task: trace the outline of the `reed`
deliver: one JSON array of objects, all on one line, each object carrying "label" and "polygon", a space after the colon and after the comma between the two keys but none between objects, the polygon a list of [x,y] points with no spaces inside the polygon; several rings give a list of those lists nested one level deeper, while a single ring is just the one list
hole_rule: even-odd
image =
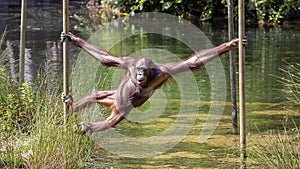
[{"label": "reed", "polygon": [[264,166],[262,167],[267,168],[288,169],[293,168],[295,169],[300,168],[300,139],[299,126],[298,128],[295,122],[295,128],[289,129],[288,130],[285,126],[283,131],[271,132],[268,138],[262,141],[258,142],[254,145],[251,153],[253,158],[259,166]]},{"label": "reed", "polygon": [[285,69],[280,69],[284,72],[285,76],[284,77],[280,77],[279,80],[285,87],[283,90],[287,93],[289,97],[288,98],[294,106],[300,106],[300,64],[298,63],[290,64],[292,63],[284,62],[289,66]]},{"label": "reed", "polygon": [[[292,120],[294,127],[287,127],[290,121],[287,116],[284,126],[283,124],[283,130],[278,130],[275,134],[272,130],[267,140],[257,142],[253,148],[252,154],[257,161],[257,163],[267,168],[288,169],[292,168],[296,169],[300,169],[300,135],[299,124]],[[279,81],[286,87],[282,90],[287,93],[289,103],[285,105],[292,111],[299,114],[300,98],[300,64],[296,63],[294,64],[290,64],[286,62],[289,66],[285,69],[282,69],[285,75],[284,77],[279,77]]]}]

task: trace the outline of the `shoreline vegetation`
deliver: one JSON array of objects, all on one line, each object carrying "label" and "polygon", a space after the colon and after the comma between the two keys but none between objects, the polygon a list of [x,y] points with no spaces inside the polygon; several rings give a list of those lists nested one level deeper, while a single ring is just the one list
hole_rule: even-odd
[{"label": "shoreline vegetation", "polygon": [[[91,20],[93,21],[95,26],[108,22],[113,19],[124,16],[131,16],[136,13],[145,12],[162,12],[171,14],[189,20],[194,23],[209,22],[214,22],[220,20],[227,20],[227,1],[223,0],[216,0],[218,1],[208,0],[205,1],[201,0],[192,1],[172,0],[122,0],[118,1],[114,0],[90,0],[86,6],[90,13]],[[255,24],[269,26],[275,25],[286,26],[296,24],[300,24],[300,2],[296,0],[289,0],[285,1],[277,0],[245,0],[245,15],[246,23],[251,24]],[[238,8],[238,1],[233,1],[233,17],[237,22]]]},{"label": "shoreline vegetation", "polygon": [[[76,119],[75,115],[71,115],[67,125],[63,125],[63,110],[61,101],[59,97],[59,89],[53,83],[53,77],[50,77],[51,72],[46,72],[38,75],[34,84],[23,83],[19,85],[16,80],[12,78],[8,58],[9,58],[7,49],[0,51],[0,134],[0,168],[7,168],[11,169],[18,168],[34,168],[38,169],[43,168],[78,168],[84,166],[84,162],[87,161],[94,150],[94,143],[88,137],[74,133],[72,125],[76,123]],[[0,44],[2,44],[5,37],[5,31],[1,37]]]}]

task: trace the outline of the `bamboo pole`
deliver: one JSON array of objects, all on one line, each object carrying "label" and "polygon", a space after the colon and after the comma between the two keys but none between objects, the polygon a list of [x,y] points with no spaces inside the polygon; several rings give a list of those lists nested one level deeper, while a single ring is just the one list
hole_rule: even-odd
[{"label": "bamboo pole", "polygon": [[239,12],[239,43],[239,91],[239,95],[240,101],[239,101],[240,121],[240,152],[241,164],[241,168],[246,168],[246,116],[245,97],[245,81],[244,77],[245,69],[244,70],[245,62],[245,49],[242,43],[242,41],[244,37],[245,27],[244,8],[244,0],[239,0],[238,6]]},{"label": "bamboo pole", "polygon": [[[63,90],[64,94],[68,95],[69,93],[69,44],[68,39],[67,37],[63,43]],[[63,0],[63,31],[64,33],[68,33],[69,31],[69,0]],[[68,119],[69,114],[69,110],[66,103],[64,103],[64,124],[66,124]]]},{"label": "bamboo pole", "polygon": [[20,44],[19,61],[19,80],[20,86],[24,81],[24,75],[25,57],[25,53],[26,35],[26,18],[27,4],[27,0],[22,0],[21,11],[21,18],[20,35]]},{"label": "bamboo pole", "polygon": [[[235,66],[234,53],[231,49],[231,51],[229,51],[230,65],[230,72],[231,90],[231,95],[232,113],[232,120],[233,134],[237,134],[237,112],[236,93],[236,83]],[[232,0],[228,0],[228,36],[229,40],[232,40],[234,35],[233,18],[233,4]]]}]

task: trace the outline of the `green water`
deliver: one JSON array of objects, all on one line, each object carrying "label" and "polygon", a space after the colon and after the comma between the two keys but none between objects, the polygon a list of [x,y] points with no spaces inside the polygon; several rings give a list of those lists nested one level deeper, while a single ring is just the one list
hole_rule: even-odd
[{"label": "green water", "polygon": [[[195,120],[191,128],[182,140],[173,147],[157,155],[144,158],[137,158],[123,157],[100,146],[92,159],[86,164],[86,168],[92,167],[95,168],[148,168],[233,168],[239,165],[239,144],[238,137],[231,135],[231,120],[230,92],[229,71],[229,61],[226,53],[221,59],[225,71],[227,96],[226,97],[226,104],[221,119],[211,137],[205,143],[199,143],[199,135],[209,111],[211,104],[211,84],[210,79],[205,68],[199,71],[193,72],[198,88],[199,100],[182,102],[181,93],[176,80],[170,82],[166,85],[162,87],[163,98],[167,101],[163,110],[160,114],[156,114],[156,110],[152,110],[151,104],[162,101],[159,95],[154,97],[151,103],[147,102],[142,107],[138,108],[138,113],[133,112],[134,116],[120,123],[115,130],[116,131],[130,138],[144,138],[155,136],[161,134],[173,124],[180,115],[180,110],[181,105],[190,106],[187,110],[187,114]],[[245,71],[246,85],[247,119],[247,132],[249,136],[251,133],[260,134],[271,129],[281,129],[283,124],[289,121],[288,126],[293,124],[287,119],[293,119],[299,123],[299,109],[297,114],[290,114],[285,107],[285,102],[287,102],[289,95],[284,92],[285,86],[278,81],[278,77],[286,76],[280,69],[288,69],[286,62],[293,64],[300,62],[299,36],[300,34],[300,29],[274,28],[263,28],[251,27],[246,29],[246,33],[248,41],[248,45],[246,49],[246,66]],[[189,56],[193,51],[184,44],[174,38],[157,34],[145,33],[129,37],[119,42],[110,50],[113,54],[125,56],[129,55],[134,56],[139,55],[163,55],[165,50],[173,54],[179,59]],[[115,75],[116,69],[110,69],[100,67],[98,71],[97,89],[106,89],[111,87],[115,88],[123,72],[118,73],[116,80],[111,80]],[[214,46],[226,41],[227,37],[226,28],[214,27],[210,25],[201,28]],[[169,62],[174,60],[163,57],[158,59],[159,63]],[[151,118],[149,121],[139,122],[133,121],[140,118],[144,120],[143,117]],[[118,149],[127,148],[126,141],[122,145],[118,145]],[[186,91],[191,84],[186,83]],[[107,111],[103,110],[102,114],[107,115]],[[156,53],[153,54],[153,48],[156,48]],[[146,49],[152,48],[150,52]],[[256,168],[250,165],[249,168]]]}]

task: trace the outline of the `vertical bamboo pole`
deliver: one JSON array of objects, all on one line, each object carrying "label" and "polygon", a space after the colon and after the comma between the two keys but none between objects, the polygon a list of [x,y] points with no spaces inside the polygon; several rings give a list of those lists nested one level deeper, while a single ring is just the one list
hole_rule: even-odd
[{"label": "vertical bamboo pole", "polygon": [[240,152],[241,164],[241,168],[246,168],[246,116],[245,97],[245,82],[244,75],[245,71],[244,67],[245,63],[245,50],[242,41],[244,37],[245,26],[244,9],[244,0],[239,0],[238,6],[239,12],[239,62],[239,95],[240,101],[239,105],[240,115]]},{"label": "vertical bamboo pole", "polygon": [[[231,95],[232,113],[232,120],[233,134],[237,134],[237,112],[236,93],[236,83],[235,66],[234,53],[233,51],[229,51],[230,65],[230,72],[231,90]],[[228,0],[228,36],[229,40],[232,40],[234,35],[233,18],[233,4],[232,0]]]},{"label": "vertical bamboo pole", "polygon": [[[63,90],[64,94],[68,95],[69,93],[69,44],[68,39],[67,37],[63,43]],[[63,31],[64,33],[68,33],[69,31],[69,11],[69,0],[63,0]],[[68,119],[69,111],[69,110],[66,103],[64,103],[64,124],[66,124]]]},{"label": "vertical bamboo pole", "polygon": [[21,18],[20,35],[20,44],[19,61],[19,80],[20,86],[24,81],[24,73],[25,57],[25,53],[26,35],[26,18],[27,4],[27,0],[22,0],[21,11]]}]

